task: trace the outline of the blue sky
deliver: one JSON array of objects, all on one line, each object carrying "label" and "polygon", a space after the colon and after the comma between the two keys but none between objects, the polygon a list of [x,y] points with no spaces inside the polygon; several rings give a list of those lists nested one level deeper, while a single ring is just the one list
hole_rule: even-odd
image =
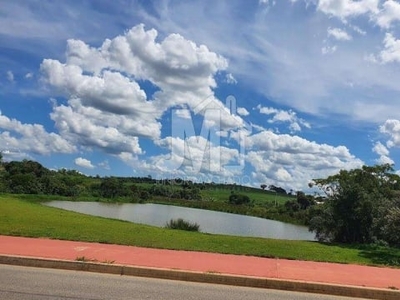
[{"label": "blue sky", "polygon": [[5,160],[35,159],[50,169],[64,168],[77,170],[89,175],[179,177],[201,181],[232,182],[257,186],[263,183],[279,185],[287,189],[306,190],[309,179],[324,177],[340,170],[381,163],[392,163],[398,171],[400,159],[400,2],[391,0],[322,0],[140,1],[129,0],[106,1],[5,1],[0,1],[0,147]]}]

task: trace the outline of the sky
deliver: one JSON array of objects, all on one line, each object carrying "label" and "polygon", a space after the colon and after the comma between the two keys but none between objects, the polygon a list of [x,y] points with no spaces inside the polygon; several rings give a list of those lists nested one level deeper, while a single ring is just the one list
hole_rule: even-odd
[{"label": "sky", "polygon": [[148,1],[140,0],[90,1],[0,0],[0,150],[5,161],[32,159],[51,169],[74,169],[87,175],[114,176],[151,176],[155,178],[177,178],[219,183],[232,182],[249,186],[277,185],[289,190],[306,190],[310,179],[327,177],[343,169],[351,169],[366,165],[390,163],[398,173],[400,165],[400,2],[392,0],[220,0],[170,0]]}]

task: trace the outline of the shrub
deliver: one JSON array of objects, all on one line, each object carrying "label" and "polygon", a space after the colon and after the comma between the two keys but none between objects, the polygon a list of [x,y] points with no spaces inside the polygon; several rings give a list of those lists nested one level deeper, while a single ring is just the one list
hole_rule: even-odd
[{"label": "shrub", "polygon": [[171,229],[176,229],[188,231],[200,231],[200,225],[196,223],[192,223],[184,220],[181,218],[177,218],[179,219],[172,219],[168,222],[167,223],[165,227]]},{"label": "shrub", "polygon": [[237,194],[234,193],[229,196],[229,203],[237,205],[246,204],[250,203],[250,199],[247,195]]}]

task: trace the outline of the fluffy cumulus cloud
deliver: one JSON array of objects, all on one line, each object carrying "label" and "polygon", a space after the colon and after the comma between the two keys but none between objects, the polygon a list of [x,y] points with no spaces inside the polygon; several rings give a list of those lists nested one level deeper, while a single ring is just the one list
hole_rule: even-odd
[{"label": "fluffy cumulus cloud", "polygon": [[74,160],[75,165],[76,165],[83,168],[92,169],[94,168],[94,165],[92,164],[90,160],[82,158],[83,157],[79,157]]},{"label": "fluffy cumulus cloud", "polygon": [[394,162],[389,156],[389,151],[386,146],[385,146],[380,142],[376,142],[372,150],[375,153],[379,155],[379,158],[375,161],[379,164],[394,164]]},{"label": "fluffy cumulus cloud", "polygon": [[293,188],[297,189],[304,188],[309,180],[318,177],[330,175],[341,169],[356,168],[361,166],[363,162],[350,153],[349,149],[343,146],[336,147],[325,144],[319,144],[307,140],[297,136],[285,135],[280,135],[269,131],[268,130],[246,137],[246,146],[249,150],[246,156],[246,160],[253,166],[256,172],[253,173],[253,177],[261,183],[266,182],[272,182],[283,186],[287,188]]},{"label": "fluffy cumulus cloud", "polygon": [[138,80],[148,80],[162,90],[155,95],[155,103],[159,113],[171,106],[182,104],[193,106],[213,94],[211,89],[217,86],[213,75],[218,71],[227,69],[227,60],[211,51],[204,45],[198,46],[193,42],[178,34],[171,34],[159,42],[157,40],[158,33],[155,29],[145,30],[144,25],[137,25],[123,35],[104,42],[101,47],[95,49],[80,41],[72,40],[68,41],[67,56],[67,65],[78,66],[85,71],[93,72],[94,75],[99,74],[106,68],[125,73]]},{"label": "fluffy cumulus cloud", "polygon": [[237,109],[237,113],[242,116],[248,116],[250,114],[246,108],[242,107],[238,107]]},{"label": "fluffy cumulus cloud", "polygon": [[[144,137],[156,140],[160,138],[161,130],[160,119],[165,111],[171,107],[184,106],[194,109],[206,101],[208,106],[222,107],[223,117],[214,121],[221,121],[226,127],[236,127],[241,118],[233,120],[219,100],[213,96],[213,89],[217,86],[213,74],[227,68],[227,61],[203,45],[199,46],[178,34],[170,34],[161,41],[157,41],[158,33],[155,29],[145,30],[144,25],[138,25],[129,30],[125,34],[103,42],[99,48],[94,48],[79,40],[68,40],[65,62],[45,58],[41,66],[44,81],[63,97],[67,98],[67,105],[55,105],[51,117],[62,136],[71,141],[77,141],[79,145],[86,147],[95,147],[116,155],[121,155],[125,159],[132,154],[142,154],[138,139]],[[151,82],[157,89],[150,99],[139,85],[144,81]],[[199,109],[199,114],[204,111]]]},{"label": "fluffy cumulus cloud", "polygon": [[12,155],[22,156],[26,153],[30,153],[42,155],[47,155],[53,153],[71,153],[76,151],[76,147],[61,136],[59,134],[47,132],[43,126],[39,124],[25,124],[15,119],[11,119],[5,116],[0,113],[0,150],[7,156],[14,156]]},{"label": "fluffy cumulus cloud", "polygon": [[381,126],[380,127],[380,131],[385,134],[389,137],[387,144],[388,147],[400,147],[400,120],[394,119],[389,119]]},{"label": "fluffy cumulus cloud", "polygon": [[400,21],[400,3],[396,1],[392,0],[389,0],[384,2],[382,6],[383,6],[382,10],[377,14],[376,19],[377,24],[382,28],[387,29],[391,27],[392,23]]},{"label": "fluffy cumulus cloud", "polygon": [[[114,115],[105,113],[100,110],[84,107],[78,99],[72,99],[68,101],[68,106],[62,105],[55,107],[51,113],[51,117],[62,136],[69,141],[74,142],[81,146],[91,148],[99,148],[108,153],[117,155],[123,152],[130,152],[136,154],[140,154],[142,150],[139,145],[138,136],[132,136],[130,132],[126,133],[123,132],[133,124],[127,120],[116,117]],[[117,128],[121,124],[121,129]]]}]

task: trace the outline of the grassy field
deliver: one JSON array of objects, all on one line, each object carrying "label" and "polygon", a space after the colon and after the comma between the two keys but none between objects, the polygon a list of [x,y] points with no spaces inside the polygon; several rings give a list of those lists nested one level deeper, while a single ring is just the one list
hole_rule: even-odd
[{"label": "grassy field", "polygon": [[306,260],[374,265],[383,265],[400,266],[400,249],[377,247],[364,247],[337,245],[328,245],[315,242],[278,240],[257,238],[249,238],[207,234],[166,229],[85,215],[44,206],[38,202],[23,200],[18,196],[0,195],[0,234],[5,235],[36,237],[44,237],[56,239],[108,243],[156,248],[203,251],[210,252],[285,258],[301,260]]},{"label": "grassy field", "polygon": [[[235,185],[224,185],[220,184],[222,185],[208,186],[201,191],[202,198],[206,201],[227,202],[232,191],[236,192],[235,193],[247,195],[256,205],[284,205],[286,201],[296,199],[296,197],[291,195],[279,194],[272,191],[259,189],[259,188],[250,187]],[[138,183],[135,185],[145,188],[150,188],[155,184],[145,183]],[[182,187],[178,185],[176,186],[168,186],[169,189],[176,190]]]},{"label": "grassy field", "polygon": [[[257,205],[271,204],[272,205],[283,205],[286,201],[291,200],[296,198],[294,196],[284,195],[277,194],[270,191],[263,191],[263,190],[246,187],[239,187],[235,192],[246,195]],[[207,200],[211,199],[212,200],[222,202],[227,201],[231,193],[231,189],[225,189],[221,187],[217,187],[216,189],[206,189],[201,192],[203,198]]]}]

